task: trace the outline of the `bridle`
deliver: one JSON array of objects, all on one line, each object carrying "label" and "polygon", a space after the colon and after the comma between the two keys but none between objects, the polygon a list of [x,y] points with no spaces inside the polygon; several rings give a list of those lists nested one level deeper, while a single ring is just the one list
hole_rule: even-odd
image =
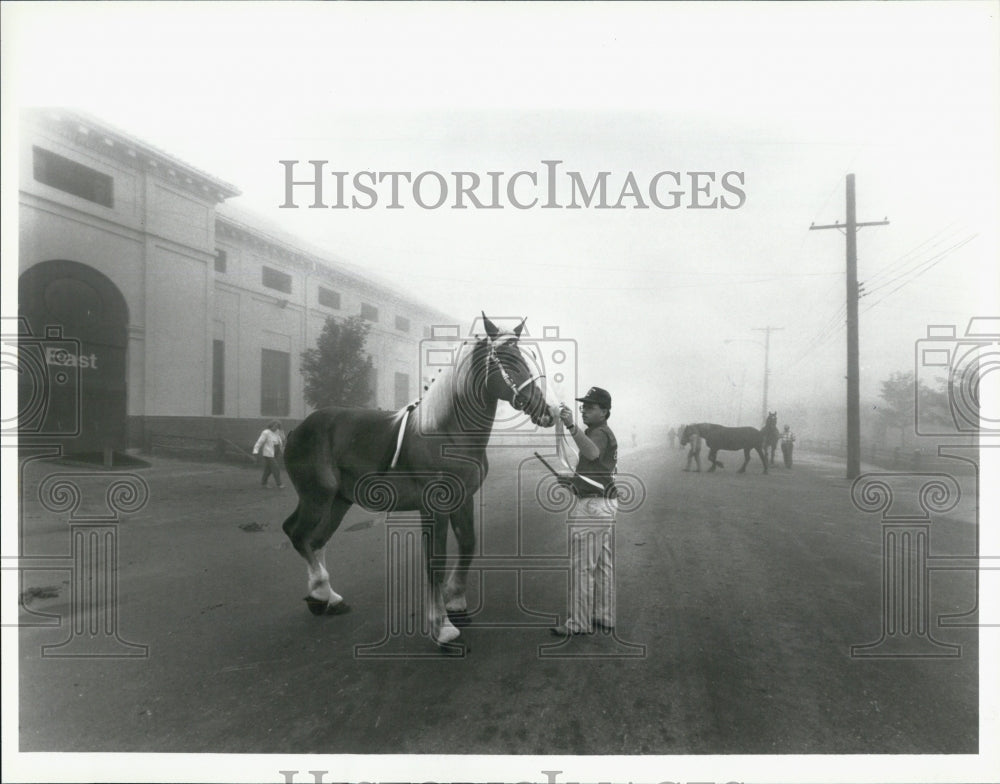
[{"label": "bridle", "polygon": [[488,355],[488,363],[496,363],[497,368],[504,383],[510,391],[512,396],[510,402],[511,406],[519,411],[524,410],[528,401],[520,402],[520,394],[527,387],[535,382],[545,378],[545,374],[531,376],[521,383],[516,384],[503,364],[497,352],[497,345],[502,343],[511,338],[516,340],[516,336],[506,335],[500,340],[495,340],[487,335]]}]

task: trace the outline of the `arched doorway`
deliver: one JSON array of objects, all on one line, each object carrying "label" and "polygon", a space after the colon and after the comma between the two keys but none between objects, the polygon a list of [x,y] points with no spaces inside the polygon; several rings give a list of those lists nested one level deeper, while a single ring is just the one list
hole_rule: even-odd
[{"label": "arched doorway", "polygon": [[109,278],[87,265],[67,260],[51,260],[35,265],[24,272],[19,278],[19,313],[23,329],[29,329],[32,337],[22,341],[22,354],[36,372],[19,374],[19,437],[28,441],[39,440],[61,443],[65,454],[99,453],[125,449],[127,436],[127,403],[126,370],[128,309],[123,295]]}]

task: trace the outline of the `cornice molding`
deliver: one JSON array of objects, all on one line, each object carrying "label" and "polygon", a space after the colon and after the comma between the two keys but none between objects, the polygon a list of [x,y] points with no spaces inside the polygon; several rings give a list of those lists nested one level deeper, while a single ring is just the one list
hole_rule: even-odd
[{"label": "cornice molding", "polygon": [[62,109],[35,109],[26,111],[26,115],[38,125],[66,139],[74,145],[113,159],[131,168],[153,173],[193,194],[215,203],[221,203],[226,199],[240,195],[241,191],[234,186],[178,159],[159,149],[78,111]]}]

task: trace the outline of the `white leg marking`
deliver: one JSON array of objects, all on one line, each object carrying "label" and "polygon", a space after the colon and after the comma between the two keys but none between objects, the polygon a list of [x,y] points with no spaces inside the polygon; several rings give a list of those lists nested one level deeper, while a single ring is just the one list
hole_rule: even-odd
[{"label": "white leg marking", "polygon": [[439,584],[431,587],[431,595],[428,610],[432,636],[435,642],[440,645],[453,641],[460,636],[459,630],[451,623],[445,611],[442,586]]},{"label": "white leg marking", "polygon": [[447,585],[445,591],[446,604],[445,605],[447,612],[454,613],[465,613],[467,609],[466,589],[465,580],[457,572],[453,572],[450,577]]},{"label": "white leg marking", "polygon": [[329,580],[329,575],[325,566],[325,547],[313,552],[313,558],[307,565],[308,573],[309,596],[318,600],[325,601],[332,606],[340,603],[344,599],[332,589]]}]

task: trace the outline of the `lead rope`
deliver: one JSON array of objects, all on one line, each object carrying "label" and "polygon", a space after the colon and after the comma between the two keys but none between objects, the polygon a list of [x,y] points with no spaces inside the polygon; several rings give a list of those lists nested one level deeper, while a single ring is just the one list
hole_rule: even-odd
[{"label": "lead rope", "polygon": [[558,458],[567,469],[580,479],[605,493],[606,488],[600,483],[585,476],[576,473],[575,469],[571,466],[566,457],[567,448],[565,444],[566,439],[563,422],[561,417],[556,417],[556,449]]}]

